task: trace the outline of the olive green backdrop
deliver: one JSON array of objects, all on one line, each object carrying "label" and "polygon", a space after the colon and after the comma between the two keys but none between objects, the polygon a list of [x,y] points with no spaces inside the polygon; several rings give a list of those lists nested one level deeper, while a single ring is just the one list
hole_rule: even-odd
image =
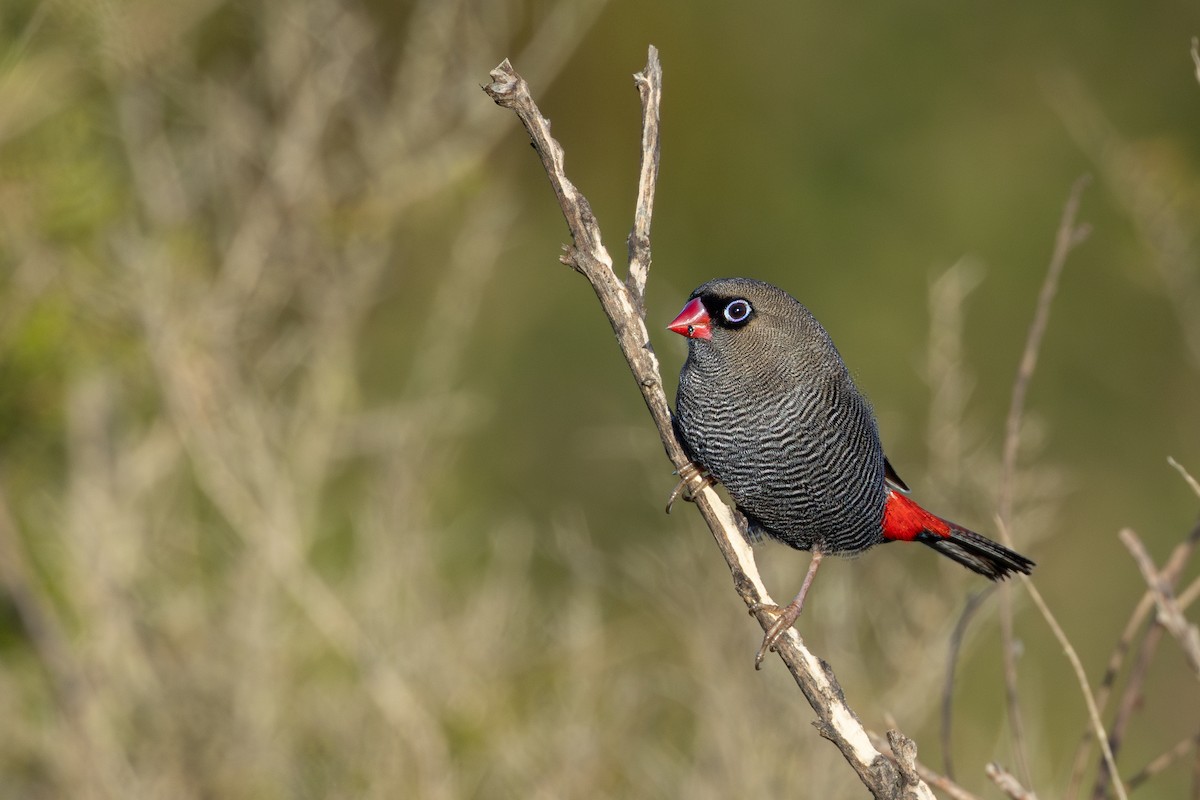
[{"label": "olive green backdrop", "polygon": [[[922,501],[976,529],[994,533],[999,462],[1013,380],[1066,196],[1079,175],[1093,176],[1079,213],[1092,235],[1068,260],[1029,397],[1011,536],[1039,565],[1033,577],[1079,652],[1093,686],[1144,586],[1116,532],[1133,527],[1160,564],[1195,524],[1200,501],[1166,459],[1200,475],[1200,86],[1190,51],[1200,8],[1184,1],[975,4],[364,2],[42,3],[13,0],[0,9],[0,749],[0,797],[457,797],[862,796],[853,775],[809,726],[810,713],[778,664],[751,670],[760,633],[741,608],[705,529],[687,506],[662,515],[671,472],[588,285],[555,260],[567,229],[517,119],[478,91],[493,66],[511,56],[565,148],[568,174],[593,203],[611,253],[622,263],[638,172],[639,104],[631,79],[655,44],[664,66],[662,158],[647,301],[649,326],[671,390],[686,344],[663,329],[695,285],[724,274],[758,277],[789,289],[822,319],[876,410],[891,459]],[[933,768],[944,768],[938,718],[951,630],[981,580],[899,545],[827,566],[798,627],[812,648],[832,663],[864,725],[882,732],[894,717]],[[1020,587],[1013,591],[1029,777],[1041,797],[1062,796],[1086,718],[1081,692],[1058,645]],[[1019,770],[1006,720],[994,593],[968,629],[954,702],[954,764],[961,784],[988,797],[987,760]],[[1197,728],[1197,678],[1169,639],[1156,652],[1118,760],[1125,778]],[[776,597],[792,596],[806,557],[769,544],[758,555]],[[1137,795],[1180,797],[1190,784],[1195,747]]]}]

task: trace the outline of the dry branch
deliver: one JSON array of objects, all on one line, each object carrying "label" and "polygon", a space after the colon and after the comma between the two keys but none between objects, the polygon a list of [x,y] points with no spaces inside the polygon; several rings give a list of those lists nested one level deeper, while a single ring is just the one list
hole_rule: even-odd
[{"label": "dry branch", "polygon": [[1123,785],[1116,770],[1115,759],[1104,730],[1099,710],[1087,679],[1086,672],[1076,651],[1034,584],[1027,576],[1020,576],[1031,598],[1047,623],[1072,667],[1084,699],[1091,725],[1100,744],[1106,768],[1113,777],[1115,789],[1119,800],[1126,800],[1127,796]]},{"label": "dry branch", "polygon": [[[977,796],[955,782],[951,776],[939,774],[914,758],[916,753],[913,753],[912,769],[930,786],[940,791],[953,800],[981,800]],[[892,751],[884,754],[895,763],[898,759],[896,748],[892,747],[891,742],[896,731],[889,731],[887,739],[874,732],[869,732],[873,744],[881,752]]]},{"label": "dry branch", "polygon": [[1172,592],[1171,583],[1159,572],[1141,540],[1133,530],[1127,528],[1120,531],[1119,537],[1130,552],[1150,590],[1157,608],[1157,622],[1177,640],[1194,672],[1200,677],[1200,630],[1186,620]]},{"label": "dry branch", "polygon": [[1177,461],[1172,457],[1167,457],[1168,464],[1177,471],[1197,496],[1200,497],[1200,483]]},{"label": "dry branch", "polygon": [[1132,791],[1160,773],[1176,760],[1193,751],[1200,755],[1200,733],[1196,733],[1181,740],[1172,747],[1152,760],[1141,770],[1128,779],[1128,787]]},{"label": "dry branch", "polygon": [[943,768],[947,777],[952,781],[955,777],[953,762],[953,709],[956,668],[968,625],[976,612],[991,592],[992,586],[969,596],[951,635],[948,651],[946,676],[942,688],[941,711],[941,740],[943,760]]},{"label": "dry branch", "polygon": [[628,251],[629,267],[626,285],[630,293],[638,302],[639,315],[644,319],[644,295],[651,259],[650,233],[660,156],[660,132],[662,79],[661,64],[655,56],[648,61],[646,70],[635,74],[635,82],[642,100],[642,154],[634,226],[628,238]]},{"label": "dry branch", "polygon": [[1031,791],[1023,787],[1015,776],[996,763],[990,763],[985,767],[985,772],[998,788],[1012,800],[1037,800],[1037,796]]},{"label": "dry branch", "polygon": [[[630,271],[628,285],[617,277],[589,203],[565,175],[563,148],[550,136],[550,124],[534,103],[527,84],[506,59],[491,73],[492,83],[481,88],[499,105],[515,112],[527,131],[547,173],[573,239],[561,260],[586,277],[596,294],[657,427],[664,449],[677,471],[690,463],[675,435],[657,360],[648,337],[641,300],[649,265],[649,234],[658,155],[658,134],[661,73],[656,48],[650,47],[646,69],[636,77],[643,104],[643,151],[636,220],[630,239]],[[848,706],[832,669],[808,650],[794,629],[779,639],[777,650],[818,717],[814,724],[821,735],[834,743],[875,798],[934,798],[927,784],[909,770],[902,770],[875,748],[854,712]],[[693,493],[696,506],[709,527],[731,571],[736,590],[748,608],[774,605],[762,582],[750,548],[737,527],[731,512],[711,487],[697,485]],[[764,632],[775,620],[766,612],[755,614]]]},{"label": "dry branch", "polygon": [[[1126,656],[1132,648],[1138,630],[1142,628],[1154,604],[1152,591],[1147,590],[1134,609],[1111,654],[1096,695],[1096,704],[1101,714],[1105,710]],[[1119,711],[1112,724],[1110,738],[1119,745],[1130,710],[1139,704],[1147,667],[1154,655],[1163,630],[1160,626],[1150,624],[1143,638],[1136,663],[1122,697]],[[1187,562],[1200,542],[1200,521],[1184,540],[1174,548],[1160,574],[1174,588]],[[1075,798],[1079,789],[1090,753],[1090,743],[1096,740],[1090,725],[1085,731],[1077,749],[1065,798]],[[1189,605],[1188,591],[1179,594],[1177,602],[1183,610]]]},{"label": "dry branch", "polygon": [[[1053,254],[1039,296],[1014,384],[1006,425],[998,505],[1001,540],[1005,545],[1013,546],[1006,530],[1012,521],[1011,511],[1017,459],[1026,397],[1035,372],[1041,345],[1060,278],[1069,253],[1087,238],[1091,227],[1076,223],[1082,192],[1090,182],[1090,177],[1085,175],[1075,181],[1065,206],[1057,232]],[[1030,779],[1029,762],[1018,695],[1012,588],[1005,584],[1000,591],[1000,623],[1003,646],[1002,650],[1008,714],[1018,771],[1028,783]]]}]

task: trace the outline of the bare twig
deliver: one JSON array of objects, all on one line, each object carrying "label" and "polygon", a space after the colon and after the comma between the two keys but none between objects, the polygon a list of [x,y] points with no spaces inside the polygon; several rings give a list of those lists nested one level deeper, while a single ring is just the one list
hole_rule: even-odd
[{"label": "bare twig", "polygon": [[[1109,727],[1106,742],[1114,760],[1123,747],[1126,732],[1135,714],[1143,705],[1143,691],[1155,655],[1164,632],[1161,626],[1151,623],[1148,627],[1129,674],[1125,688],[1120,697],[1111,723]],[[1105,762],[1098,765],[1096,780],[1092,795],[1093,800],[1107,800],[1110,775],[1109,763]]]},{"label": "bare twig", "polygon": [[[1058,641],[1074,671],[1086,705],[1094,733],[1101,745],[1105,761],[1115,779],[1115,787],[1120,800],[1126,800],[1126,793],[1116,770],[1115,761],[1106,736],[1100,714],[1086,676],[1086,672],[1078,655],[1068,638],[1031,579],[1026,576],[1019,576],[1032,599]],[[1005,529],[1001,524],[1000,529],[1005,538],[1009,538]]]},{"label": "bare twig", "polygon": [[[1074,248],[1085,240],[1090,231],[1088,225],[1077,225],[1076,220],[1082,192],[1091,180],[1086,174],[1075,181],[1065,206],[1057,233],[1053,255],[1043,283],[1013,388],[1009,412],[1007,417],[998,505],[1001,533],[1004,543],[1012,546],[1005,528],[1012,522],[1011,514],[1016,465],[1026,396],[1035,371],[1041,344],[1048,322],[1050,310],[1067,257]],[[1001,588],[1000,618],[1007,707],[1018,771],[1027,784],[1031,780],[1028,754],[1019,702],[1016,657],[1014,642],[1012,589],[1006,585]]]},{"label": "bare twig", "polygon": [[1023,787],[1017,778],[1008,772],[1001,766],[993,762],[988,764],[985,768],[986,774],[996,785],[1002,791],[1012,800],[1037,800],[1036,795],[1031,791]]},{"label": "bare twig", "polygon": [[1187,588],[1180,592],[1178,596],[1178,602],[1181,609],[1186,610],[1200,595],[1200,577],[1198,577],[1189,584]]},{"label": "bare twig", "polygon": [[[936,772],[915,759],[915,753],[912,765],[918,775],[931,787],[944,793],[953,800],[979,800],[978,796],[958,784],[950,777]],[[890,738],[897,731],[889,731],[887,739],[874,732],[868,732],[875,747],[895,764],[898,757],[890,743]]]},{"label": "bare twig", "polygon": [[1084,241],[1090,233],[1090,226],[1076,223],[1082,193],[1091,181],[1090,176],[1084,175],[1077,179],[1072,187],[1057,231],[1054,252],[1039,295],[1034,318],[1030,327],[1014,385],[1007,419],[1003,453],[1003,467],[999,497],[1000,514],[1007,525],[1011,519],[1012,493],[1026,396],[1035,371],[1052,304],[1066,260],[1072,250]]},{"label": "bare twig", "polygon": [[[1153,595],[1148,589],[1136,606],[1120,636],[1109,659],[1106,670],[1096,694],[1097,705],[1101,713],[1105,710],[1126,655],[1131,648],[1138,629],[1142,627],[1154,605]],[[1151,661],[1162,632],[1160,627],[1151,625],[1143,639],[1137,662],[1126,688],[1121,705],[1122,709],[1133,707],[1140,695],[1146,665]],[[1200,521],[1198,521],[1184,541],[1175,547],[1161,572],[1162,576],[1173,588],[1188,560],[1200,542]],[[1090,724],[1085,730],[1077,750],[1065,797],[1072,798],[1077,795],[1090,752],[1090,745],[1093,740]],[[1128,716],[1118,712],[1112,727],[1112,735],[1119,738]],[[1188,591],[1179,594],[1178,603],[1185,610],[1190,602]],[[1196,588],[1200,591],[1200,579],[1188,589]]]},{"label": "bare twig", "polygon": [[1200,630],[1186,620],[1173,596],[1171,586],[1158,571],[1140,539],[1133,530],[1127,528],[1120,531],[1119,537],[1130,552],[1151,592],[1157,609],[1157,622],[1177,640],[1194,672],[1200,678]]},{"label": "bare twig", "polygon": [[1130,791],[1134,790],[1163,771],[1172,763],[1189,752],[1200,747],[1200,731],[1181,740],[1171,748],[1149,762],[1146,766],[1127,781]]},{"label": "bare twig", "polygon": [[10,511],[4,486],[0,482],[0,585],[12,605],[31,644],[46,673],[60,709],[66,712],[75,699],[74,695],[80,688],[80,677],[73,668],[70,656],[70,643],[54,610],[53,604],[28,557],[17,525]]},{"label": "bare twig", "polygon": [[1200,483],[1178,462],[1172,457],[1167,457],[1168,464],[1178,471],[1181,476],[1197,496],[1200,497]]},{"label": "bare twig", "polygon": [[990,594],[992,586],[984,590],[969,596],[952,633],[949,645],[946,677],[943,687],[941,710],[941,740],[945,773],[951,779],[955,778],[952,759],[953,739],[952,733],[953,723],[953,701],[956,667],[968,624],[986,597]]},{"label": "bare twig", "polygon": [[29,558],[16,522],[12,515],[4,487],[0,480],[0,585],[15,611],[45,674],[57,710],[65,723],[70,741],[68,747],[73,754],[84,753],[86,758],[70,759],[69,767],[77,773],[76,778],[96,784],[104,780],[94,739],[89,735],[88,716],[96,716],[93,692],[88,691],[87,676],[72,650],[71,643],[53,603]]},{"label": "bare twig", "polygon": [[[928,296],[931,323],[926,372],[931,391],[927,436],[929,451],[938,455],[930,461],[937,477],[933,482],[945,492],[962,494],[963,476],[972,471],[964,468],[964,417],[971,381],[963,366],[963,324],[965,299],[981,281],[983,269],[978,265],[964,258],[930,282]],[[988,587],[968,597],[949,639],[946,666],[941,689],[941,745],[944,773],[952,780],[956,777],[953,764],[953,706],[957,665],[968,628],[983,599],[990,594],[994,586]]]},{"label": "bare twig", "polygon": [[899,770],[905,786],[916,786],[922,783],[916,767],[917,746],[914,741],[897,730],[893,729],[888,731],[887,736],[890,750],[893,756],[893,762]]},{"label": "bare twig", "polygon": [[[1142,705],[1143,691],[1153,660],[1166,628],[1159,613],[1159,619],[1149,625],[1144,636],[1109,730],[1108,745],[1115,757],[1122,747],[1127,729],[1135,713]],[[1143,562],[1139,560],[1139,567],[1148,564],[1150,572],[1157,573],[1157,581],[1147,578],[1148,590],[1139,603],[1138,609],[1145,607],[1142,617],[1148,615],[1150,607],[1158,605],[1158,594],[1156,588],[1171,592],[1185,564],[1200,539],[1200,522],[1183,542],[1176,547],[1161,572],[1157,572],[1142,547]],[[1109,777],[1108,764],[1101,764],[1092,793],[1093,800],[1103,800],[1106,796]],[[1122,533],[1121,539],[1129,547],[1129,538]],[[1139,544],[1134,535],[1135,547]],[[1172,603],[1177,609],[1181,604]]]},{"label": "bare twig", "polygon": [[1198,82],[1200,82],[1200,38],[1192,36],[1190,53],[1195,66],[1196,77]]},{"label": "bare twig", "polygon": [[[657,359],[650,344],[638,297],[614,274],[612,260],[602,242],[599,227],[587,201],[565,175],[562,148],[551,136],[549,123],[533,101],[527,84],[506,60],[491,72],[492,83],[482,88],[498,104],[515,112],[527,131],[547,173],[574,241],[561,259],[586,277],[597,295],[660,434],[663,447],[676,470],[689,463],[674,433]],[[821,735],[833,742],[876,798],[934,797],[924,781],[910,786],[896,766],[873,746],[864,728],[846,702],[833,671],[805,647],[797,632],[792,629],[781,639],[777,650],[816,713],[816,726]],[[755,565],[751,549],[739,531],[730,510],[709,486],[695,490],[696,506],[707,523],[731,571],[736,589],[748,608],[773,604]],[[654,84],[658,79],[656,51],[651,47],[643,80]],[[641,193],[653,191],[651,174],[639,192],[639,205],[648,215],[652,208]],[[656,127],[659,119],[656,107],[643,113],[643,124]],[[657,106],[660,95],[656,88],[642,92],[643,102]],[[762,610],[756,616],[765,631],[774,619]],[[657,134],[643,135],[643,142],[657,140]],[[635,286],[644,283],[644,277],[634,277]],[[648,238],[650,221],[647,215],[645,230]]]},{"label": "bare twig", "polygon": [[1074,671],[1085,701],[1094,733],[1100,743],[1105,762],[1114,778],[1115,789],[1120,800],[1126,800],[1126,794],[1116,769],[1114,757],[1107,738],[1096,702],[1087,680],[1086,672],[1074,648],[1032,581],[1027,576],[1020,576],[1031,597],[1051,629],[1068,659]]},{"label": "bare twig", "polygon": [[642,154],[634,225],[628,239],[629,267],[626,286],[637,302],[640,313],[644,316],[644,295],[651,259],[651,247],[650,236],[654,199],[660,160],[660,133],[662,78],[661,64],[655,49],[651,48],[646,68],[643,72],[636,73],[634,79],[642,100]]}]

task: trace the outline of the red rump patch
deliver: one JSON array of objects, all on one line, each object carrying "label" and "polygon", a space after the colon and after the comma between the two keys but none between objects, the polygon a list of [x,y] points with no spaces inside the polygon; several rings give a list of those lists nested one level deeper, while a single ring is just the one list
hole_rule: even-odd
[{"label": "red rump patch", "polygon": [[948,524],[940,518],[927,511],[905,496],[894,491],[890,491],[886,502],[883,523],[883,533],[885,538],[891,540],[912,541],[923,533],[930,533],[943,537],[949,537],[951,532]]}]

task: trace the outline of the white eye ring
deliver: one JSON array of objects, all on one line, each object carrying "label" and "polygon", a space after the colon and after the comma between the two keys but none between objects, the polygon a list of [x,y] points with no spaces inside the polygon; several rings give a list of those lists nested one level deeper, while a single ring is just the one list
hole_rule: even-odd
[{"label": "white eye ring", "polygon": [[750,304],[744,299],[736,299],[727,304],[723,311],[723,315],[728,322],[736,324],[746,321],[751,314],[752,308]]}]

